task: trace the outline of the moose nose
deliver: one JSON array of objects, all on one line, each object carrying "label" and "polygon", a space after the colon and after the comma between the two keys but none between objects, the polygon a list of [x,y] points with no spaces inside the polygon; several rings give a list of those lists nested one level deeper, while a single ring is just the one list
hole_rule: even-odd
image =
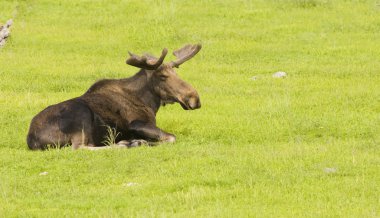
[{"label": "moose nose", "polygon": [[201,103],[199,98],[196,94],[196,96],[190,97],[188,102],[189,108],[193,110],[195,109],[199,109],[201,107]]}]

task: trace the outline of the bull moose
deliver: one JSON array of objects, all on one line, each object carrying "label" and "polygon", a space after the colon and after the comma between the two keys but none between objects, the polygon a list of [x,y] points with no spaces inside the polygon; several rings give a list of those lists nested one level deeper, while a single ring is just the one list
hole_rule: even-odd
[{"label": "bull moose", "polygon": [[193,110],[201,107],[199,96],[196,90],[190,85],[179,78],[174,69],[197,54],[201,48],[201,44],[187,45],[173,52],[177,59],[168,63],[163,63],[168,50],[164,48],[159,58],[146,54],[138,56],[129,52],[130,56],[125,63],[142,69],[132,77],[121,79],[104,79],[95,83],[81,96],[47,107],[32,119],[27,137],[27,144],[31,150],[43,150],[51,146],[61,147],[65,145],[72,145],[74,150],[80,147],[91,148],[98,148],[105,147],[104,141],[108,133],[106,128],[113,128],[119,133],[115,140],[119,146],[132,147],[147,143],[152,144],[163,142],[175,142],[176,138],[173,134],[164,131],[156,126],[156,114],[161,105],[178,102],[186,110]]}]

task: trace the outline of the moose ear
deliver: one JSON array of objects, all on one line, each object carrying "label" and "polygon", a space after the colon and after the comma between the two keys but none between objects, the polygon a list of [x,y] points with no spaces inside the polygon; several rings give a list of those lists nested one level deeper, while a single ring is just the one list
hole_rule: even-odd
[{"label": "moose ear", "polygon": [[177,60],[171,62],[170,65],[173,67],[177,67],[178,69],[179,65],[180,65],[193,57],[200,51],[202,47],[201,44],[197,44],[193,45],[189,44],[182,47],[182,48],[175,51],[173,53],[177,58]]},{"label": "moose ear", "polygon": [[146,54],[140,57],[130,52],[129,53],[130,57],[127,59],[126,63],[132,66],[133,66],[144,69],[151,70],[155,70],[162,65],[163,62],[165,57],[167,54],[168,50],[166,49],[167,48],[163,49],[161,56],[158,59],[152,55]]}]

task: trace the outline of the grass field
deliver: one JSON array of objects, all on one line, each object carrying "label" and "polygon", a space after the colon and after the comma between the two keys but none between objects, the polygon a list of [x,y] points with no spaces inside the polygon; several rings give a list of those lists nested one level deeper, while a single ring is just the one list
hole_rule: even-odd
[{"label": "grass field", "polygon": [[[0,22],[15,18],[7,45],[0,49],[0,217],[191,217],[380,217],[380,1],[279,0],[259,1],[238,0],[234,1],[212,0],[189,1],[85,0],[0,0]],[[132,76],[138,70],[125,64],[128,49],[138,54],[148,51],[158,55],[162,48],[176,49],[187,43],[202,43],[203,49],[196,57],[176,71],[197,89],[201,97],[202,109],[194,111],[184,111],[178,104],[161,108],[158,114],[158,126],[177,135],[177,143],[133,149],[114,149],[98,151],[73,151],[69,149],[34,152],[27,150],[26,135],[32,117],[47,106],[82,94],[94,82],[103,78],[120,78]],[[284,79],[272,79],[272,73],[283,70],[289,75]]]}]

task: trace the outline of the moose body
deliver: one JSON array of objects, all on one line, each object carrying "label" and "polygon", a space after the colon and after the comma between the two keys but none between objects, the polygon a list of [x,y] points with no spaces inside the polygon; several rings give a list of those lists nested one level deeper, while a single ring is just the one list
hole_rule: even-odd
[{"label": "moose body", "polygon": [[161,105],[178,102],[186,110],[193,110],[201,107],[199,96],[196,90],[184,81],[180,79],[173,69],[193,57],[201,49],[201,45],[188,45],[172,53],[178,58],[174,61],[163,65],[163,61],[168,51],[164,49],[159,59],[147,54],[140,57],[130,53],[131,57],[127,60],[127,64],[141,68],[141,70],[132,77],[124,79],[107,79],[96,82],[82,96],[59,103],[48,107],[35,116],[30,125],[27,141],[29,148],[33,150],[45,150],[49,145],[59,147],[71,144],[74,149],[81,147],[99,147],[103,146],[108,133],[108,128],[115,129],[118,133],[115,141],[121,146],[132,147],[143,143],[154,144],[158,142],[174,142],[176,139],[174,135],[166,132],[157,127],[155,116]]}]

